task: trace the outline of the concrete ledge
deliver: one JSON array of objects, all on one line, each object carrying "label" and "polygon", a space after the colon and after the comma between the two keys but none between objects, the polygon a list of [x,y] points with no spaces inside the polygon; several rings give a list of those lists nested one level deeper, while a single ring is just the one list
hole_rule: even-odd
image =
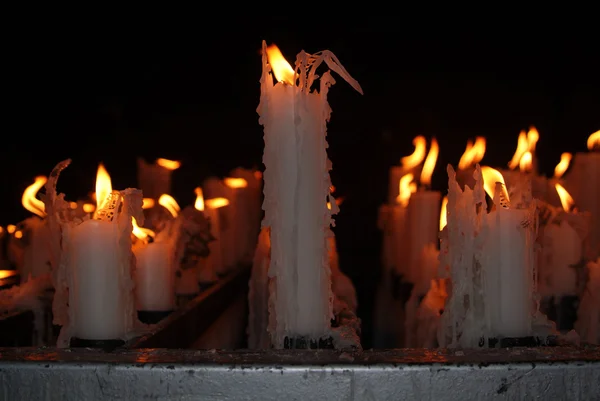
[{"label": "concrete ledge", "polygon": [[0,349],[0,393],[6,400],[137,400],[150,399],[173,400],[309,400],[478,400],[489,399],[512,400],[546,399],[593,400],[600,396],[600,347],[561,347],[458,351],[413,349],[380,351],[346,352],[329,350],[307,351],[290,350],[272,351],[205,351],[150,349],[124,350],[108,353],[82,349],[72,350],[18,348]]}]

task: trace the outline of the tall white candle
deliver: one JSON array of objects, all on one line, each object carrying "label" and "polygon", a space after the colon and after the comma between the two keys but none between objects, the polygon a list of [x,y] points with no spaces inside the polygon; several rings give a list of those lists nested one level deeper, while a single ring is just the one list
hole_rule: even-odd
[{"label": "tall white candle", "polygon": [[247,248],[244,254],[247,260],[251,260],[256,246],[260,229],[262,218],[262,174],[260,171],[241,168],[237,168],[231,171],[230,176],[234,178],[240,178],[245,180],[247,184],[246,192],[247,202],[246,218],[248,222],[247,239]]},{"label": "tall white candle", "polygon": [[[362,93],[360,86],[345,70],[330,51],[326,51],[313,55],[302,52],[298,55],[296,69],[291,68],[276,47],[267,48],[263,41],[263,71],[261,81],[261,98],[258,110],[264,130],[265,145],[263,159],[266,169],[264,175],[264,200],[265,220],[263,224],[271,228],[271,258],[269,275],[275,279],[274,291],[269,295],[274,298],[276,322],[271,332],[273,345],[277,348],[283,348],[285,336],[293,339],[299,337],[315,340],[329,335],[332,315],[332,292],[327,247],[326,231],[330,224],[332,211],[327,208],[326,203],[331,184],[328,171],[332,168],[326,153],[326,123],[329,118],[331,110],[327,102],[328,88],[335,82],[329,70],[320,76],[320,91],[310,91],[315,79],[315,68],[324,61],[332,69],[337,72],[357,90]],[[279,82],[274,84],[271,71]]]},{"label": "tall white candle", "polygon": [[216,271],[220,274],[225,274],[231,270],[237,263],[237,254],[232,250],[235,244],[234,229],[233,227],[235,223],[234,219],[235,213],[231,198],[232,192],[225,185],[223,181],[215,177],[210,177],[205,180],[202,186],[204,193],[207,198],[225,198],[228,202],[228,206],[219,211],[219,232],[218,239],[221,250],[222,259],[221,260],[221,267]]},{"label": "tall white candle", "polygon": [[249,296],[248,294],[249,308],[248,345],[250,349],[268,349],[271,345],[268,329],[269,323],[269,279],[268,272],[270,261],[270,231],[268,227],[263,227],[259,235],[258,242],[254,256],[253,264],[249,286]]},{"label": "tall white candle", "polygon": [[144,159],[138,157],[138,184],[145,197],[154,199],[158,199],[163,194],[167,194],[171,193],[171,180],[172,172],[180,167],[180,162],[161,158],[157,159],[154,164],[147,163]]},{"label": "tall white candle", "polygon": [[549,224],[544,227],[543,235],[541,263],[539,265],[539,292],[542,297],[547,297],[554,296],[558,298],[565,296],[572,296],[577,295],[577,275],[573,266],[581,262],[583,255],[583,240],[579,236],[576,230],[565,219],[556,224]]},{"label": "tall white candle", "polygon": [[225,239],[228,243],[228,251],[233,254],[233,266],[242,263],[248,263],[251,259],[256,241],[251,239],[250,232],[252,231],[250,217],[251,210],[252,194],[247,180],[243,178],[228,177],[223,180],[227,191],[227,197],[230,201],[230,206],[228,210],[230,216],[231,226],[231,232]]}]

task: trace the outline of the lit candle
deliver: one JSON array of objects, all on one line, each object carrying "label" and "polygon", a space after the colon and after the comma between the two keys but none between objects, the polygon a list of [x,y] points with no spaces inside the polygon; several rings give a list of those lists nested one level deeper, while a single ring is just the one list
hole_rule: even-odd
[{"label": "lit candle", "polygon": [[528,209],[518,209],[511,206],[502,175],[496,170],[489,168],[482,168],[486,192],[492,197],[495,207],[487,214],[483,214],[482,231],[484,238],[481,263],[483,271],[485,306],[488,323],[489,336],[497,338],[508,337],[524,337],[532,334],[532,308],[535,297],[534,273],[535,209],[535,202]]},{"label": "lit candle", "polygon": [[233,258],[226,267],[234,268],[240,263],[248,263],[252,258],[252,253],[256,244],[256,239],[251,240],[250,232],[253,230],[250,225],[251,209],[251,192],[248,187],[248,181],[243,178],[226,177],[223,181],[227,190],[227,197],[230,201],[230,205],[226,212],[231,223],[229,229],[225,233],[223,239],[229,252],[232,254]]},{"label": "lit candle", "polygon": [[144,159],[138,157],[138,184],[144,195],[149,198],[156,199],[162,194],[167,193],[171,193],[171,180],[172,172],[178,169],[181,164],[179,161],[175,161],[162,158],[157,159],[154,164],[147,163]]},{"label": "lit candle", "polygon": [[425,158],[426,154],[426,139],[422,136],[418,136],[413,139],[413,144],[415,148],[412,154],[401,158],[401,166],[394,166],[390,168],[389,179],[389,187],[388,204],[392,205],[396,203],[396,200],[399,194],[399,190],[398,185],[400,178],[409,173],[415,175],[417,174],[417,170]]},{"label": "lit candle", "polygon": [[390,239],[387,245],[392,251],[392,264],[395,275],[408,281],[409,269],[409,256],[411,236],[408,225],[407,218],[407,209],[412,196],[417,190],[417,184],[413,181],[414,175],[410,173],[400,178],[398,185],[399,189],[399,194],[396,199],[396,203],[389,209],[391,216],[389,223],[390,227],[390,232],[388,236]]},{"label": "lit candle", "polygon": [[586,288],[584,292],[577,312],[578,318],[574,328],[584,342],[592,344],[600,344],[600,257],[595,261],[591,261],[587,263],[588,277]]},{"label": "lit candle", "polygon": [[474,183],[473,173],[475,169],[475,165],[483,159],[486,149],[486,139],[483,137],[477,137],[474,143],[470,140],[468,140],[466,148],[458,163],[457,180],[461,186],[469,185],[469,187],[473,187]]},{"label": "lit candle", "polygon": [[62,325],[58,343],[59,347],[68,346],[71,337],[88,340],[105,340],[126,339],[133,331],[137,318],[133,291],[134,287],[132,265],[132,217],[143,223],[141,190],[127,189],[121,192],[112,190],[110,177],[102,165],[99,166],[96,182],[96,196],[98,204],[93,219],[66,221],[62,220],[61,211],[68,207],[62,199],[62,195],[56,196],[55,184],[59,174],[71,161],[59,163],[52,173],[46,189],[48,202],[46,206],[52,227],[57,223],[61,225],[63,239],[53,236],[53,247],[54,255],[60,254],[61,261],[57,265],[55,280],[56,292],[53,305],[55,324]]},{"label": "lit candle", "polygon": [[522,131],[519,133],[517,148],[511,160],[508,165],[509,170],[502,170],[499,172],[503,175],[506,185],[507,191],[514,205],[520,203],[523,196],[527,197],[531,194],[536,199],[547,199],[547,178],[537,175],[537,159],[535,155],[535,150],[539,137],[539,132],[532,126],[528,132]]},{"label": "lit candle", "polygon": [[556,190],[556,183],[564,187],[565,185],[564,181],[562,177],[569,167],[570,163],[572,159],[572,154],[566,152],[561,154],[560,162],[555,166],[553,178],[547,181],[548,186],[546,199],[543,199],[551,205],[557,207],[561,207],[562,202]]},{"label": "lit candle", "polygon": [[248,185],[245,189],[247,202],[246,218],[248,222],[247,238],[246,240],[247,248],[243,254],[246,261],[251,261],[255,249],[262,219],[262,175],[261,171],[237,168],[231,171],[230,176],[234,178],[244,179]]},{"label": "lit candle", "polygon": [[439,147],[437,142],[434,137],[431,143],[431,148],[427,157],[424,163],[420,178],[421,188],[411,196],[407,211],[409,243],[410,243],[407,276],[408,281],[415,285],[413,292],[417,297],[425,294],[429,287],[430,279],[425,277],[420,268],[420,261],[423,249],[429,244],[438,245],[439,218],[441,195],[440,191],[432,191],[427,189],[431,184],[431,179],[437,159],[439,151]]},{"label": "lit candle", "polygon": [[175,309],[175,290],[174,251],[171,243],[165,242],[153,242],[155,234],[152,230],[139,227],[133,218],[133,233],[138,239],[133,247],[133,252],[136,258],[135,281],[135,291],[138,311],[159,312],[171,311]]},{"label": "lit candle", "polygon": [[580,210],[590,212],[592,220],[590,236],[590,253],[589,258],[594,259],[600,256],[600,131],[597,131],[590,135],[587,142],[589,153],[580,152],[575,155],[572,168],[566,177],[565,186],[575,199]]},{"label": "lit candle", "polygon": [[249,314],[248,337],[248,345],[250,349],[269,349],[271,346],[271,341],[269,335],[269,308],[275,305],[269,305],[269,278],[268,273],[270,261],[270,231],[268,227],[263,227],[259,235],[254,257],[249,286]]},{"label": "lit candle", "polygon": [[25,189],[22,198],[22,203],[23,207],[35,215],[22,222],[21,227],[24,238],[18,239],[21,241],[26,241],[23,251],[23,255],[22,264],[17,266],[20,274],[21,283],[27,282],[31,278],[42,276],[50,272],[49,237],[50,233],[45,220],[46,215],[44,202],[36,198],[37,192],[44,186],[47,181],[46,176],[38,176],[33,183]]},{"label": "lit candle", "polygon": [[[316,78],[315,69],[324,61],[330,68],[338,73],[358,91],[362,93],[360,86],[346,71],[331,52],[324,51],[312,56],[302,51],[298,56],[295,70],[286,62],[276,46],[267,47],[263,41],[263,69],[261,81],[261,96],[259,108],[260,122],[264,127],[264,204],[265,216],[264,225],[271,228],[271,258],[269,273],[276,280],[271,297],[275,297],[275,312],[276,321],[272,335],[272,342],[275,348],[284,348],[286,337],[290,343],[301,337],[309,343],[330,336],[332,312],[331,282],[327,252],[326,230],[331,225],[331,215],[336,212],[325,207],[331,184],[329,174],[331,163],[327,158],[326,125],[332,111],[327,102],[327,90],[335,82],[329,70],[320,76],[320,90],[310,90]],[[271,71],[278,82],[274,84]]]}]

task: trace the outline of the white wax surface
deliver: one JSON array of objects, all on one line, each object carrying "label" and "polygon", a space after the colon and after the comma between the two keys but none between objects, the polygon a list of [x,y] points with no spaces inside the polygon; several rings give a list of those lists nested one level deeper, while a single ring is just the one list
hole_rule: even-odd
[{"label": "white wax surface", "polygon": [[394,270],[397,275],[407,276],[408,272],[410,237],[408,230],[406,216],[407,218],[407,208],[399,204],[396,204],[390,207],[390,217],[392,236],[391,244]]},{"label": "white wax surface", "polygon": [[[418,191],[411,196],[407,212],[408,225],[407,234],[409,238],[405,240],[410,242],[408,256],[408,263],[406,275],[410,282],[417,284],[423,282],[423,276],[420,270],[420,261],[423,250],[429,243],[437,246],[438,242],[439,228],[439,221],[441,205],[441,194],[437,191]],[[429,287],[428,279],[424,285],[425,293]]]},{"label": "white wax surface", "polygon": [[119,339],[126,334],[126,325],[127,319],[120,279],[119,268],[120,257],[118,240],[119,236],[118,225],[110,222],[93,220],[87,220],[74,228],[72,238],[70,261],[73,273],[72,284],[69,289],[69,304],[73,335],[82,339],[95,340]]},{"label": "white wax surface", "polygon": [[249,262],[249,257],[255,244],[251,246],[249,234],[250,230],[250,192],[247,186],[240,188],[228,188],[228,194],[227,198],[230,199],[229,209],[226,210],[230,217],[232,223],[224,238],[227,244],[226,253],[230,253],[232,257],[226,256],[228,267],[237,265],[239,263],[244,263]]},{"label": "white wax surface", "polygon": [[528,216],[529,210],[505,209],[500,208],[484,216],[488,226],[483,251],[484,258],[483,265],[485,277],[484,295],[490,326],[491,336],[510,337],[521,337],[530,335],[532,327],[531,322],[532,311],[533,277],[533,239],[530,230],[522,228],[521,224]]},{"label": "white wax surface", "polygon": [[540,263],[540,284],[539,288],[541,296],[552,296],[559,297],[577,294],[577,278],[575,269],[571,266],[581,262],[582,258],[583,245],[581,239],[575,230],[569,223],[563,220],[560,225],[554,224],[550,224],[545,227],[542,252],[542,263]]},{"label": "white wax surface", "polygon": [[137,310],[146,311],[169,311],[175,309],[175,274],[172,262],[172,252],[169,244],[157,242],[139,246],[134,248],[134,253],[136,257],[135,287],[137,306]]}]

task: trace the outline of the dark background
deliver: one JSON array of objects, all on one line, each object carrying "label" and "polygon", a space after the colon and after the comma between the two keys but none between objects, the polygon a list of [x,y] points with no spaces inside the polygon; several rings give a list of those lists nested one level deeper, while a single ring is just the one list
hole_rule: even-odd
[{"label": "dark background", "polygon": [[74,164],[61,176],[59,189],[74,199],[93,191],[97,164],[104,162],[117,189],[136,185],[136,156],[143,156],[149,161],[162,157],[182,161],[182,167],[173,174],[174,195],[183,206],[194,201],[193,189],[208,175],[223,175],[236,166],[262,166],[262,130],[255,110],[259,102],[260,54],[261,39],[277,44],[291,64],[299,51],[332,50],[354,78],[363,86],[364,97],[353,91],[340,77],[328,98],[333,112],[328,134],[333,183],[344,198],[336,229],[342,267],[357,285],[366,348],[371,344],[370,314],[379,268],[380,236],[376,226],[377,209],[387,194],[388,168],[412,151],[412,138],[417,135],[436,136],[442,149],[434,175],[434,189],[445,190],[445,164],[458,162],[468,138],[485,135],[489,143],[483,163],[503,167],[513,156],[519,131],[535,124],[541,136],[537,149],[541,171],[550,175],[562,151],[584,151],[587,136],[600,128],[599,52],[594,34],[524,29],[487,34],[476,31],[455,33],[451,30],[394,28],[394,17],[363,17],[360,23],[307,23],[301,27],[288,17],[269,17],[262,20],[230,18],[217,30],[208,27],[177,34],[158,26],[115,34],[107,28],[99,33],[46,30],[27,43],[11,44],[4,60],[10,71],[5,78],[9,87],[0,162],[3,168],[0,225],[15,223],[30,215],[20,205],[20,196],[36,175],[47,175],[58,161],[71,157]]}]

